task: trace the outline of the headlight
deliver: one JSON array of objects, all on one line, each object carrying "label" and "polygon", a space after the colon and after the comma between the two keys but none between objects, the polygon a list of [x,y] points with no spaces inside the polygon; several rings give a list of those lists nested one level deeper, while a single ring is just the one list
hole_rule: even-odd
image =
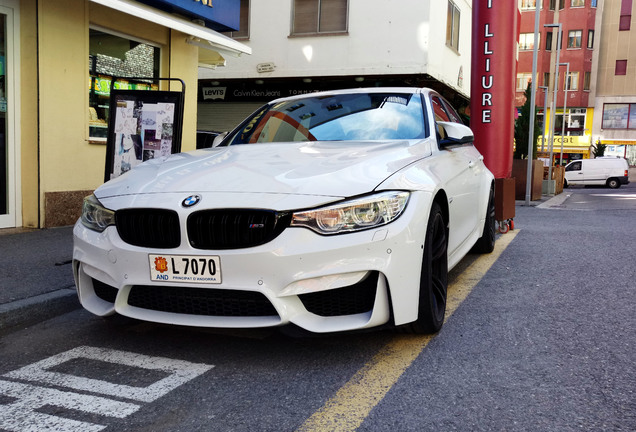
[{"label": "headlight", "polygon": [[82,224],[88,228],[102,233],[107,227],[115,224],[115,212],[104,207],[101,204],[93,194],[84,198],[81,220]]},{"label": "headlight", "polygon": [[391,191],[352,200],[318,209],[294,213],[292,219],[291,226],[300,226],[309,228],[321,234],[337,234],[363,230],[387,224],[398,218],[408,204],[409,192]]}]

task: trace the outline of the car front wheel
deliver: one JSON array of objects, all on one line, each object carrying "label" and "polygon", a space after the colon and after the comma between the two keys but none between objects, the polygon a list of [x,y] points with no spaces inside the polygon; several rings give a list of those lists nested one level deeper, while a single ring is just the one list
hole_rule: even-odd
[{"label": "car front wheel", "polygon": [[482,236],[478,239],[473,248],[473,251],[479,253],[490,253],[494,250],[496,238],[496,226],[495,213],[494,192],[491,188],[489,195],[488,203],[483,230]]},{"label": "car front wheel", "polygon": [[420,280],[418,319],[409,325],[408,329],[415,333],[435,333],[441,329],[445,316],[448,279],[448,266],[447,249],[448,239],[446,222],[439,204],[433,203],[428,223],[426,234]]}]

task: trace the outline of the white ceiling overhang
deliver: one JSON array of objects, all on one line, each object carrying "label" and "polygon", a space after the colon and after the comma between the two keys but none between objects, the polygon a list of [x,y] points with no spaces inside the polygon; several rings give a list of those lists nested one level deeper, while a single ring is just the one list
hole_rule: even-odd
[{"label": "white ceiling overhang", "polygon": [[[202,48],[220,53],[228,53],[237,56],[244,54],[251,54],[251,48],[215,31],[168,13],[131,0],[89,0],[95,3],[126,13],[181,32],[190,36],[187,42]],[[218,58],[218,62],[224,61],[223,57],[219,53]]]}]

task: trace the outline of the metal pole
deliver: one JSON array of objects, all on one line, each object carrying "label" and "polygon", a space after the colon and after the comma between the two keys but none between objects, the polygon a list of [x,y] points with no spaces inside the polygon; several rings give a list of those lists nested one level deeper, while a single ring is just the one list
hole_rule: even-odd
[{"label": "metal pole", "polygon": [[557,93],[559,70],[561,39],[561,35],[562,23],[556,24],[545,24],[544,27],[558,27],[557,42],[557,53],[554,78],[553,95],[553,101],[550,118],[551,118],[550,125],[550,158],[548,176],[548,181],[552,181],[552,171],[554,148],[554,128],[555,114],[557,102]]},{"label": "metal pole", "polygon": [[544,110],[542,134],[542,143],[541,150],[543,153],[545,144],[546,138],[546,132],[547,112],[548,114],[547,107],[547,99],[549,88],[548,86],[541,86],[537,87],[540,88],[544,90]]},{"label": "metal pole", "polygon": [[569,82],[569,62],[564,63],[560,63],[560,66],[567,66],[564,89],[563,119],[562,124],[561,138],[560,161],[560,165],[563,166],[563,156],[564,138],[566,114],[567,101],[567,97],[570,83]]},{"label": "metal pole", "polygon": [[539,7],[541,2],[536,2],[535,9],[534,45],[533,50],[532,80],[531,85],[530,117],[527,158],[528,159],[527,166],[525,205],[529,207],[531,198],[532,176],[533,148],[535,143],[533,141],[534,133],[536,94],[537,85],[536,84],[538,49],[538,44],[540,16],[540,11]]}]

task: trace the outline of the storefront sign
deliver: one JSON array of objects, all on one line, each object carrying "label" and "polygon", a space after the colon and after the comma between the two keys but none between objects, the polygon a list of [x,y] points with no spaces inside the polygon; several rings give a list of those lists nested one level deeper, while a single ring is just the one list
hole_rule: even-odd
[{"label": "storefront sign", "polygon": [[509,178],[512,170],[512,159],[514,122],[516,38],[510,36],[518,34],[516,25],[518,12],[517,2],[506,0],[474,0],[473,5],[473,25],[471,87],[471,127],[475,135],[475,144],[483,155],[485,163],[497,178]]},{"label": "storefront sign", "polygon": [[225,98],[227,87],[203,87],[202,90],[204,100],[224,100]]},{"label": "storefront sign", "polygon": [[313,88],[287,87],[274,85],[270,86],[267,85],[259,86],[234,85],[230,84],[219,86],[200,86],[200,100],[210,102],[268,102],[274,99],[291,96],[309,94],[320,91],[320,89]]},{"label": "storefront sign", "polygon": [[205,21],[207,26],[218,31],[224,31],[239,30],[240,16],[240,0],[138,0],[148,5],[171,13],[176,12],[194,19],[201,19]]}]

